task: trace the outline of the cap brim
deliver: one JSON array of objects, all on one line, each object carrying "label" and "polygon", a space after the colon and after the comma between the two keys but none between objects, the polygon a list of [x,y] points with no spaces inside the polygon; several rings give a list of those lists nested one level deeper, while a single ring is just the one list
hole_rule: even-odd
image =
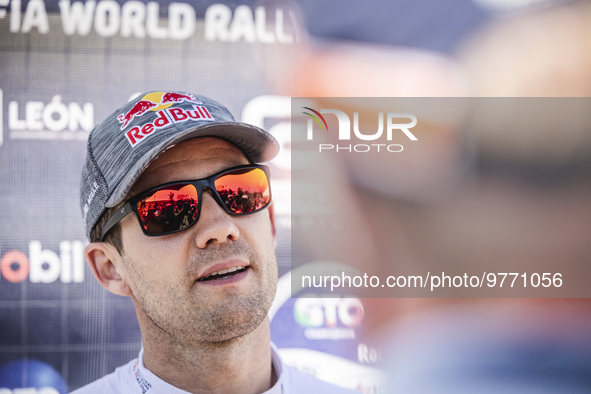
[{"label": "cap brim", "polygon": [[175,134],[163,140],[147,152],[141,159],[134,162],[106,202],[106,207],[114,207],[123,201],[139,177],[148,165],[167,149],[181,142],[198,137],[216,137],[229,141],[241,150],[247,158],[256,163],[267,162],[276,156],[279,151],[279,144],[275,138],[265,130],[249,124],[238,122],[218,122],[199,126],[194,129]]}]

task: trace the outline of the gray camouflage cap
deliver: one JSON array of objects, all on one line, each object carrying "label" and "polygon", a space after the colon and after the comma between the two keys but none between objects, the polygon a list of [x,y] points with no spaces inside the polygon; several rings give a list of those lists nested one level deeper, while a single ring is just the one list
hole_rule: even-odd
[{"label": "gray camouflage cap", "polygon": [[85,224],[87,237],[104,211],[121,203],[145,168],[164,151],[173,145],[192,138],[209,136],[224,139],[234,144],[252,161],[256,163],[269,161],[279,152],[279,144],[271,134],[260,128],[236,121],[227,108],[209,98],[182,92],[149,92],[139,96],[109,116],[91,132],[88,139],[86,160],[82,173],[80,193],[80,203]]}]

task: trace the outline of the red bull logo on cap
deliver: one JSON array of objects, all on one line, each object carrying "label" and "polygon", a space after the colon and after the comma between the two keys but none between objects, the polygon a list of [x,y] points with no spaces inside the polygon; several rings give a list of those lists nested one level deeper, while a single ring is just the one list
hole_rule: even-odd
[{"label": "red bull logo on cap", "polygon": [[153,132],[170,124],[181,123],[189,120],[200,121],[214,121],[214,119],[205,106],[201,105],[193,105],[193,110],[187,110],[183,108],[171,108],[175,103],[187,102],[197,104],[204,104],[191,94],[168,92],[153,92],[144,96],[128,111],[117,116],[118,121],[122,123],[121,130],[124,130],[133,119],[141,116],[149,111],[158,113],[155,121],[138,126],[133,127],[125,133],[127,139],[133,147]]},{"label": "red bull logo on cap", "polygon": [[202,102],[196,99],[193,95],[169,92],[153,92],[144,96],[127,112],[119,115],[117,118],[122,125],[120,130],[123,130],[133,118],[138,117],[144,114],[148,111],[158,111],[169,107],[178,102],[187,101],[202,105]]}]

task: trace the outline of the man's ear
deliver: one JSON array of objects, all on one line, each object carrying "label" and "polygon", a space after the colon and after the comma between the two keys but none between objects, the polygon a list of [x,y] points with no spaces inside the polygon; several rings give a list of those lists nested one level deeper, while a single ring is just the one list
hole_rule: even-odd
[{"label": "man's ear", "polygon": [[86,246],[85,251],[86,259],[95,277],[101,286],[113,293],[118,295],[125,296],[131,295],[131,290],[120,272],[122,265],[122,257],[112,244],[104,242],[93,242]]}]

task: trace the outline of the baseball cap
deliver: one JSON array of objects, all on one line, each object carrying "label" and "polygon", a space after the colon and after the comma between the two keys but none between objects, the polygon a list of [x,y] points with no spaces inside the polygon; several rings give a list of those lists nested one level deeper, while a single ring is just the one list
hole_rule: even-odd
[{"label": "baseball cap", "polygon": [[245,123],[237,122],[227,108],[210,98],[183,92],[172,92],[154,91],[140,95],[113,113],[91,131],[88,139],[86,160],[82,173],[80,192],[80,203],[85,224],[87,238],[104,211],[121,203],[145,168],[165,150],[183,141],[198,137],[216,137],[229,141],[240,149],[248,159],[256,163],[269,161],[279,153],[279,143],[270,133],[258,127]]}]

